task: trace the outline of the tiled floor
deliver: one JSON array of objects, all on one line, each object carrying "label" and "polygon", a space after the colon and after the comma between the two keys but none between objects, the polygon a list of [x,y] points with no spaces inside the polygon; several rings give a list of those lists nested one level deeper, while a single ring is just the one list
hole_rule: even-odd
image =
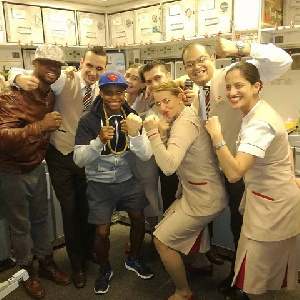
[{"label": "tiled floor", "polygon": [[[94,263],[88,262],[87,270],[88,278],[86,287],[82,289],[77,289],[71,284],[67,286],[59,286],[49,281],[41,279],[45,286],[47,295],[44,299],[54,300],[69,300],[78,299],[83,300],[90,299],[113,300],[163,300],[168,298],[174,290],[174,286],[168,274],[164,268],[154,247],[151,241],[150,235],[146,234],[145,240],[142,251],[142,255],[153,270],[155,274],[154,278],[150,280],[142,280],[133,273],[125,269],[124,264],[126,256],[124,253],[124,248],[128,239],[129,231],[129,227],[119,224],[114,224],[111,230],[111,248],[110,259],[114,274],[111,281],[108,293],[104,295],[95,295],[93,291],[93,287],[98,268]],[[188,278],[191,288],[195,295],[195,299],[200,300],[221,300],[225,297],[217,291],[217,286],[221,280],[227,276],[230,268],[229,262],[225,262],[224,266],[214,266],[214,274],[211,278],[198,275],[189,275]],[[278,292],[273,295],[274,300],[300,300],[300,286],[294,291],[282,291]],[[55,258],[58,264],[65,270],[69,272],[71,271],[65,248],[55,249]],[[30,299],[21,286],[4,299],[11,300],[21,300]],[[18,270],[16,269],[12,269],[0,273],[0,283],[6,280]]]}]

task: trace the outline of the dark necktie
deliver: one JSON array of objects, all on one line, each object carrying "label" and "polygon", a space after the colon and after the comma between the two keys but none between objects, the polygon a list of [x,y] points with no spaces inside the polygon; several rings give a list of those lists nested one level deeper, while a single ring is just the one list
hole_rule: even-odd
[{"label": "dark necktie", "polygon": [[86,109],[90,106],[92,99],[92,88],[89,86],[85,86],[85,94],[83,100],[84,108]]},{"label": "dark necktie", "polygon": [[209,118],[210,106],[210,86],[203,86],[204,95],[205,99],[205,103],[206,111],[207,119]]},{"label": "dark necktie", "polygon": [[115,128],[115,132],[114,137],[111,141],[111,145],[112,147],[115,151],[119,151],[123,149],[125,144],[126,138],[124,133],[122,132],[121,131],[121,127],[120,123],[123,119],[123,116],[119,115],[112,115],[108,118],[109,120],[109,125]]}]

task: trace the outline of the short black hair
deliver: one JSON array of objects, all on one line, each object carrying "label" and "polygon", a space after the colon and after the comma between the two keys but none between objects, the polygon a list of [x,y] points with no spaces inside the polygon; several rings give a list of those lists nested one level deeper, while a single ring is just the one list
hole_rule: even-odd
[{"label": "short black hair", "polygon": [[183,49],[183,51],[181,57],[184,65],[185,63],[184,58],[183,58],[185,53],[188,49],[192,47],[199,46],[204,47],[204,48],[207,53],[207,54],[211,55],[210,50],[209,52],[208,47],[198,42],[193,42],[189,44]]},{"label": "short black hair", "polygon": [[156,67],[160,67],[162,71],[166,74],[168,74],[170,71],[168,66],[164,61],[160,60],[154,60],[147,62],[140,70],[141,78],[142,82],[145,82],[145,78],[144,76],[145,72],[149,72],[150,71],[154,68]]},{"label": "short black hair", "polygon": [[257,68],[254,64],[247,62],[238,62],[238,63],[234,65],[227,71],[226,75],[227,77],[227,74],[234,70],[239,70],[242,76],[249,82],[253,85],[257,82],[260,82],[260,76],[259,72]]},{"label": "short black hair", "polygon": [[141,63],[136,63],[129,65],[130,66],[126,69],[133,68],[142,68],[140,67],[145,66]]},{"label": "short black hair", "polygon": [[108,61],[106,50],[101,46],[90,46],[92,47],[88,47],[85,51],[83,56],[83,60],[85,60],[86,54],[89,52],[91,52],[97,55],[101,56],[105,56],[107,59]]}]

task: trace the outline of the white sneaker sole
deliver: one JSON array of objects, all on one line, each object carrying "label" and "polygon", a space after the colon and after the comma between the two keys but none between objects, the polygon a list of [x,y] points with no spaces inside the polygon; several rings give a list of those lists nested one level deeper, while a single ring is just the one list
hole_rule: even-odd
[{"label": "white sneaker sole", "polygon": [[[94,286],[94,289],[95,294],[104,294],[108,292],[110,286],[108,285],[107,289],[104,291],[96,291]],[[110,281],[112,276],[113,276],[113,271],[112,271],[108,280]]]},{"label": "white sneaker sole", "polygon": [[141,275],[137,270],[129,266],[125,263],[126,270],[127,269],[131,271],[134,271],[140,278],[145,279],[149,279],[153,277],[154,275],[152,274],[148,276]]}]

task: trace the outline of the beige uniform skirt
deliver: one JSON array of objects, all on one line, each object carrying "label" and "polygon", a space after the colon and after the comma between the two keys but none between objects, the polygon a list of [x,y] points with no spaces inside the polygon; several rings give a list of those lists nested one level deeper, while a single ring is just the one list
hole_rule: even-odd
[{"label": "beige uniform skirt", "polygon": [[288,289],[294,289],[297,282],[296,253],[296,236],[281,241],[271,242],[265,242],[252,240],[246,237],[242,230],[238,245],[235,268],[235,276],[232,283],[235,284],[246,293],[253,294],[263,294],[270,290],[279,290],[284,287]]},{"label": "beige uniform skirt", "polygon": [[165,213],[163,219],[156,227],[156,229],[153,234],[158,239],[165,245],[172,249],[179,251],[184,254],[188,254],[193,246],[197,238],[202,230],[204,230],[202,234],[200,247],[199,252],[203,253],[207,252],[210,248],[210,242],[208,230],[206,225],[218,216],[223,210],[219,212],[212,215],[206,216],[190,216],[184,213],[181,208],[180,200],[176,200],[169,208]]}]

